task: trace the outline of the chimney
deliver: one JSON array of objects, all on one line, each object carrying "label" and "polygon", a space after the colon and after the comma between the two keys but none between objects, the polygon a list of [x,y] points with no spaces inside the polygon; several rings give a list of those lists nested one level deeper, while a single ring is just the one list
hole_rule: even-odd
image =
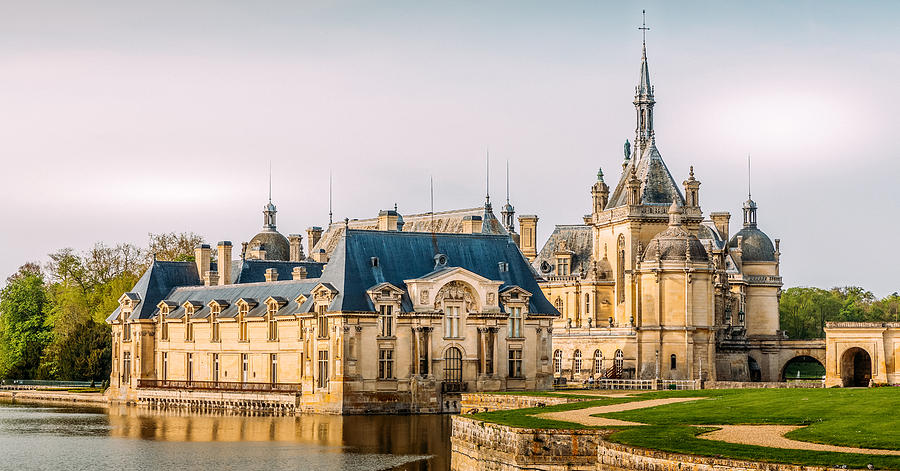
[{"label": "chimney", "polygon": [[307,272],[306,268],[301,266],[298,266],[293,268],[292,273],[292,279],[295,280],[302,280],[307,278]]},{"label": "chimney", "polygon": [[538,219],[539,219],[537,215],[522,215],[518,217],[520,228],[520,248],[523,254],[529,261],[533,261],[536,257],[537,253],[536,246],[536,232]]},{"label": "chimney", "polygon": [[730,212],[710,212],[710,217],[714,224],[722,239],[727,242],[729,239],[729,228]]},{"label": "chimney", "polygon": [[313,260],[320,263],[326,263],[327,261],[327,254],[324,249],[318,249],[318,251],[314,252],[312,255]]},{"label": "chimney", "polygon": [[308,240],[308,250],[311,255],[314,253],[313,248],[316,246],[320,239],[323,231],[321,227],[315,226],[307,228]]},{"label": "chimney", "polygon": [[397,224],[398,220],[398,212],[394,210],[383,210],[379,211],[378,220],[378,231],[396,231],[398,226]]},{"label": "chimney", "polygon": [[304,260],[304,255],[302,245],[302,234],[289,234],[290,250],[290,261],[297,262]]},{"label": "chimney", "polygon": [[218,281],[218,285],[225,285],[231,282],[232,249],[232,243],[229,241],[221,241],[217,243],[218,260],[217,263],[217,270],[221,275]]},{"label": "chimney", "polygon": [[481,216],[473,215],[475,216],[464,216],[462,223],[463,225],[462,232],[467,234],[480,233],[482,232],[483,221]]},{"label": "chimney", "polygon": [[267,268],[265,274],[265,280],[266,282],[270,282],[277,281],[278,279],[278,274],[277,269],[273,268]]},{"label": "chimney", "polygon": [[214,286],[218,284],[219,277],[217,271],[209,270],[205,272],[204,279],[204,286]]},{"label": "chimney", "polygon": [[210,269],[211,259],[211,252],[210,245],[206,244],[201,244],[195,247],[195,262],[197,267],[198,277],[203,278]]}]

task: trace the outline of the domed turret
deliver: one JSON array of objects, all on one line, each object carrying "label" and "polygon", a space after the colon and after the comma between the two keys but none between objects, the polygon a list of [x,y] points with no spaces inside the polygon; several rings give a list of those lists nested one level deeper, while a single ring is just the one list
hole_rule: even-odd
[{"label": "domed turret", "polygon": [[287,238],[276,230],[276,207],[271,200],[264,206],[264,223],[262,232],[255,235],[248,243],[248,253],[244,254],[247,258],[255,259],[276,260],[289,260],[290,254],[290,244]]},{"label": "domed turret", "polygon": [[728,244],[729,248],[738,248],[738,238],[741,237],[741,260],[744,262],[775,262],[776,260],[774,245],[771,240],[764,232],[757,228],[757,205],[752,199],[748,199],[743,205],[744,221],[744,227],[734,235],[730,240]]},{"label": "domed turret", "polygon": [[682,227],[681,222],[682,209],[674,199],[668,211],[669,217],[669,227],[655,236],[649,243],[644,254],[644,261],[688,261],[704,262],[708,261],[708,255],[703,245],[697,237],[689,233]]}]

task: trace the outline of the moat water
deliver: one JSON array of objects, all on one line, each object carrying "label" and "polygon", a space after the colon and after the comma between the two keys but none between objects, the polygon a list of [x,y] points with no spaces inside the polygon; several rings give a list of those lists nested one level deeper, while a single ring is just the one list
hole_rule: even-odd
[{"label": "moat water", "polygon": [[446,471],[450,469],[450,417],[445,415],[387,416],[346,416],[308,415],[284,417],[205,413],[170,410],[159,411],[133,407],[80,407],[27,404],[0,400],[0,469],[31,470],[63,469],[68,470],[209,470],[220,471],[257,469],[270,471],[281,470],[360,470]]}]

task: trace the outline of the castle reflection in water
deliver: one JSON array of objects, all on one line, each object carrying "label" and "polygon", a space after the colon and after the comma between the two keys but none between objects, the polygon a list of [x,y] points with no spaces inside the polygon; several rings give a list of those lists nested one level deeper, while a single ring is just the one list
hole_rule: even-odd
[{"label": "castle reflection in water", "polygon": [[111,437],[159,441],[190,442],[291,442],[333,447],[335,453],[371,453],[397,455],[431,455],[430,459],[420,460],[400,468],[411,470],[448,470],[450,466],[450,417],[446,415],[415,415],[409,416],[389,415],[345,416],[308,414],[293,416],[244,415],[226,412],[197,412],[180,409],[160,410],[112,405],[108,412]]}]

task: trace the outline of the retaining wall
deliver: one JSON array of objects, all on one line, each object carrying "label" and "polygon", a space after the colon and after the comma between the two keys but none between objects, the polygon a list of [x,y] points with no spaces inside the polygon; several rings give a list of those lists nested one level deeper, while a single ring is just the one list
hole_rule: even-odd
[{"label": "retaining wall", "polygon": [[576,402],[594,399],[590,397],[580,398],[550,397],[533,396],[506,394],[468,393],[461,394],[461,413],[465,413],[485,412],[499,410],[508,410],[526,408],[541,407]]},{"label": "retaining wall", "polygon": [[795,388],[824,388],[823,381],[806,381],[784,382],[743,382],[721,381],[706,381],[703,385],[703,389],[772,389]]},{"label": "retaining wall", "polygon": [[720,471],[724,469],[743,471],[826,471],[825,467],[798,466],[685,455],[645,449],[612,443],[605,440],[611,431],[601,430],[546,430],[522,429],[487,423],[456,415],[452,419],[451,454],[451,471],[458,471],[637,471]]}]

